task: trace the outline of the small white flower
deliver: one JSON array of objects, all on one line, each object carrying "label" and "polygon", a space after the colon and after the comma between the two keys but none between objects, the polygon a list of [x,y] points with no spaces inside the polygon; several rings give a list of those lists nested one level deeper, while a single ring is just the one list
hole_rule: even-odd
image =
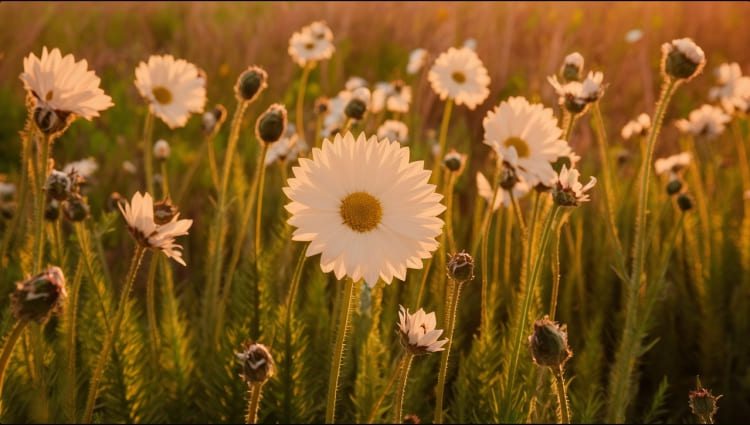
[{"label": "small white flower", "polygon": [[74,172],[78,175],[88,180],[98,168],[98,163],[93,157],[89,157],[84,159],[66,164],[63,168],[63,173],[70,174]]},{"label": "small white flower", "polygon": [[368,82],[364,79],[360,77],[354,76],[353,76],[349,78],[345,84],[345,89],[351,91],[361,87],[366,87],[368,86]]},{"label": "small white flower", "polygon": [[398,113],[407,113],[409,110],[410,104],[412,100],[412,94],[411,87],[406,85],[400,81],[393,84],[393,92],[387,98],[386,105],[386,109],[391,112]]},{"label": "small white flower", "polygon": [[670,43],[665,43],[661,49],[671,51],[677,49],[694,63],[698,64],[705,61],[705,53],[691,38],[683,38],[674,40]]},{"label": "small white flower", "polygon": [[72,53],[63,57],[60,50],[56,48],[50,52],[45,45],[42,51],[41,59],[32,53],[23,60],[24,71],[19,75],[25,88],[32,96],[37,106],[41,106],[58,113],[68,114],[70,113],[88,120],[99,116],[99,112],[113,106],[112,100],[100,87],[100,79],[93,70],[88,70],[88,65],[86,59],[76,62]]},{"label": "small white flower", "polygon": [[403,145],[408,142],[408,128],[406,124],[400,121],[394,120],[387,120],[377,129],[377,137],[380,139],[387,139],[391,141],[396,141]]},{"label": "small white flower", "polygon": [[399,305],[399,332],[401,339],[402,346],[411,353],[416,355],[427,354],[444,350],[444,346],[448,341],[448,339],[437,340],[444,331],[436,328],[436,317],[434,312],[426,314],[424,310],[420,308],[416,313],[410,314],[407,308]]},{"label": "small white flower", "polygon": [[690,38],[681,38],[662,45],[662,72],[673,78],[689,80],[701,73],[706,63],[704,51]]},{"label": "small white flower", "polygon": [[421,48],[417,48],[410,53],[409,60],[406,68],[406,72],[411,75],[418,73],[423,67],[427,61],[428,53],[425,49]]},{"label": "small white flower", "polygon": [[623,127],[621,131],[621,135],[624,140],[628,140],[634,136],[645,136],[650,128],[651,124],[650,115],[643,113],[641,113],[636,120],[631,120]]},{"label": "small white flower", "polygon": [[153,154],[156,159],[161,161],[165,160],[169,157],[171,150],[169,143],[165,139],[160,139],[154,144],[153,149]]},{"label": "small white flower", "polygon": [[372,92],[372,98],[370,108],[373,113],[378,113],[385,109],[388,99],[395,91],[392,83],[388,82],[381,81],[376,83]]},{"label": "small white flower", "polygon": [[559,104],[564,106],[570,111],[576,113],[583,111],[587,104],[597,101],[603,93],[603,73],[599,72],[589,72],[587,76],[582,82],[576,81],[571,81],[564,84],[560,83],[555,75],[548,77],[548,81],[554,88],[558,96],[558,100]]},{"label": "small white flower", "polygon": [[633,29],[629,31],[628,31],[625,36],[625,40],[629,43],[634,43],[640,40],[643,36],[643,31],[639,29]]},{"label": "small white flower", "polygon": [[471,111],[486,100],[489,95],[489,89],[490,79],[487,70],[475,52],[467,48],[451,48],[446,52],[442,53],[436,60],[428,75],[428,79],[433,89],[439,96],[441,100],[451,99],[458,105],[466,105]]},{"label": "small white flower", "polygon": [[718,100],[726,111],[731,114],[737,109],[743,111],[747,110],[750,103],[750,77],[743,76],[739,63],[722,63],[715,71],[716,79],[719,85],[710,89],[709,94],[709,99],[714,101]]},{"label": "small white flower", "polygon": [[16,185],[13,183],[8,183],[0,181],[0,200],[10,198],[16,191]]},{"label": "small white flower", "polygon": [[154,220],[154,207],[153,200],[150,194],[141,195],[140,192],[135,192],[131,202],[124,201],[124,208],[122,203],[117,204],[126,221],[130,232],[138,244],[145,248],[160,250],[168,257],[185,266],[185,262],[182,258],[182,247],[174,243],[177,236],[187,235],[193,220],[185,219],[179,219],[179,213],[175,214],[171,221],[163,225],[156,224]]},{"label": "small white flower", "polygon": [[323,127],[321,133],[323,137],[331,137],[336,132],[342,128],[346,120],[345,110],[346,106],[352,97],[351,91],[346,90],[342,90],[334,97],[328,100],[328,110],[323,121]]},{"label": "small white flower", "polygon": [[303,28],[303,31],[307,31],[314,36],[317,40],[324,40],[329,42],[333,41],[333,34],[331,30],[328,26],[325,21],[315,21],[308,25],[307,27]]},{"label": "small white flower", "polygon": [[564,206],[577,206],[579,203],[591,201],[587,192],[594,187],[597,181],[595,177],[590,177],[590,180],[584,187],[579,181],[580,174],[578,170],[573,168],[569,169],[564,164],[557,178],[553,190],[553,198],[557,204]]},{"label": "small white flower", "polygon": [[725,124],[731,120],[731,117],[725,113],[722,109],[704,103],[701,107],[690,112],[688,119],[681,119],[675,122],[676,127],[683,133],[709,138],[713,138],[721,134],[725,129]]},{"label": "small white flower", "polygon": [[192,113],[202,113],[206,102],[206,80],[202,72],[194,65],[182,59],[176,59],[171,55],[158,56],[152,55],[147,62],[141,62],[135,70],[135,84],[143,98],[149,102],[150,111],[172,129],[184,126]]},{"label": "small white flower", "polygon": [[[488,180],[481,172],[477,172],[476,177],[476,182],[479,196],[486,200],[487,203],[492,202],[493,193],[492,192],[492,185]],[[498,187],[493,207],[493,211],[497,211],[502,206],[509,208],[512,204],[512,200],[509,192],[502,188]],[[520,199],[530,192],[531,188],[527,183],[521,180],[514,185],[512,190],[514,199]]]},{"label": "small white flower", "polygon": [[692,158],[690,152],[684,152],[679,154],[670,156],[666,158],[657,159],[654,163],[655,171],[658,176],[668,172],[674,174],[676,174],[689,166]]},{"label": "small white flower", "polygon": [[335,50],[334,44],[332,43],[333,35],[329,28],[321,20],[308,26],[304,27],[299,31],[294,33],[291,37],[289,43],[288,52],[292,58],[299,66],[303,67],[312,62],[317,62],[331,58]]}]

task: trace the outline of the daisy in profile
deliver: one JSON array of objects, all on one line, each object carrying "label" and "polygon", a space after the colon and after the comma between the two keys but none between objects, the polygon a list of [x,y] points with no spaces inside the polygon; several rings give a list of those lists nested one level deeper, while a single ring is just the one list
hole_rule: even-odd
[{"label": "daisy in profile", "polygon": [[46,117],[45,121],[37,119],[37,124],[43,132],[54,132],[64,128],[76,117],[81,117],[87,120],[98,117],[100,112],[113,106],[112,100],[100,87],[100,79],[93,70],[88,70],[88,65],[85,59],[77,62],[71,53],[63,57],[60,50],[56,48],[50,51],[44,46],[40,58],[31,53],[23,60],[24,70],[20,76],[25,88],[33,101],[34,109],[41,111],[41,115],[35,112],[35,116]]},{"label": "daisy in profile", "polygon": [[559,127],[551,109],[539,104],[530,104],[524,97],[511,97],[486,115],[483,122],[484,132],[484,142],[495,150],[500,158],[509,158],[514,156],[513,149],[517,158],[517,172],[519,177],[532,187],[540,183],[547,184],[553,180],[556,174],[551,164],[561,157],[568,156],[572,150],[566,141],[561,139],[562,131]]},{"label": "daisy in profile", "polygon": [[558,96],[558,103],[570,112],[575,114],[583,112],[587,105],[596,101],[603,95],[603,74],[600,72],[589,72],[587,76],[582,82],[576,81],[571,81],[563,84],[558,81],[557,76],[549,76],[548,81],[554,88]]},{"label": "daisy in profile", "polygon": [[410,353],[416,355],[426,354],[443,351],[448,339],[438,339],[444,332],[440,329],[436,329],[436,317],[435,312],[427,313],[421,308],[416,312],[412,314],[404,306],[399,306],[399,317],[398,330],[402,346]]},{"label": "daisy in profile", "polygon": [[147,62],[141,62],[135,70],[135,84],[141,95],[149,104],[150,111],[172,129],[184,126],[192,113],[203,113],[206,101],[206,80],[203,73],[194,65],[182,59],[176,59],[171,55],[158,56],[152,55]]},{"label": "daisy in profile", "polygon": [[649,114],[641,113],[635,120],[631,120],[623,127],[621,131],[621,135],[624,140],[628,140],[632,137],[636,136],[640,136],[642,137],[646,135],[651,126],[651,120]]},{"label": "daisy in profile", "polygon": [[410,53],[408,63],[406,69],[407,74],[413,75],[418,73],[422,69],[426,63],[428,56],[428,51],[422,48],[417,48]]},{"label": "daisy in profile", "polygon": [[377,135],[378,139],[387,139],[390,141],[396,141],[403,145],[408,142],[408,127],[404,122],[396,120],[387,120],[377,129]]},{"label": "daisy in profile", "polygon": [[188,230],[192,224],[192,220],[186,219],[179,219],[179,213],[175,213],[172,217],[165,220],[165,224],[156,224],[154,217],[154,204],[150,193],[141,194],[137,191],[129,204],[126,200],[118,206],[127,223],[130,233],[141,247],[158,250],[182,265],[186,265],[182,257],[181,246],[175,243],[176,237],[188,234]]},{"label": "daisy in profile", "polygon": [[713,101],[719,101],[724,109],[730,114],[739,109],[743,111],[747,109],[750,98],[750,77],[743,76],[739,63],[722,63],[715,71],[717,86],[710,89],[709,94],[709,99]]},{"label": "daisy in profile", "polygon": [[582,202],[589,202],[590,198],[587,192],[596,185],[597,180],[593,175],[585,186],[579,182],[580,172],[573,168],[569,169],[564,164],[556,179],[552,194],[554,200],[558,205],[572,207],[577,206]]},{"label": "daisy in profile", "polygon": [[428,79],[433,89],[439,96],[441,100],[450,100],[459,105],[466,105],[471,111],[485,101],[489,95],[490,78],[486,69],[476,53],[470,49],[464,47],[459,49],[451,48],[438,57],[429,72]]},{"label": "daisy in profile", "polygon": [[689,152],[684,152],[679,154],[670,156],[666,158],[657,159],[654,163],[655,171],[658,176],[666,173],[670,173],[676,175],[681,171],[685,169],[690,165],[692,157]]},{"label": "daisy in profile", "polygon": [[440,234],[444,223],[438,216],[446,209],[440,202],[442,197],[428,181],[431,172],[424,170],[422,161],[409,162],[409,150],[398,143],[359,134],[357,139],[349,132],[344,136],[337,134],[334,140],[325,139],[321,149],[313,148],[312,159],[301,158],[298,166],[293,168],[294,177],[288,180],[284,192],[291,201],[285,208],[292,214],[288,223],[296,228],[292,240],[311,242],[306,252],[307,257],[321,253],[320,266],[325,273],[333,271],[339,280],[348,275],[354,282],[363,279],[371,288],[381,279],[388,284],[395,278],[405,280],[407,268],[422,268],[422,260],[430,257],[439,244],[436,239]]},{"label": "daisy in profile", "polygon": [[681,119],[675,122],[675,126],[683,133],[703,137],[710,139],[714,138],[723,133],[726,125],[732,118],[721,109],[712,105],[704,104],[698,109],[691,111],[687,119]]},{"label": "daisy in profile", "polygon": [[331,58],[335,50],[333,42],[333,35],[329,27],[323,21],[317,21],[292,34],[289,42],[288,53],[299,66],[304,67],[309,63],[314,63]]}]

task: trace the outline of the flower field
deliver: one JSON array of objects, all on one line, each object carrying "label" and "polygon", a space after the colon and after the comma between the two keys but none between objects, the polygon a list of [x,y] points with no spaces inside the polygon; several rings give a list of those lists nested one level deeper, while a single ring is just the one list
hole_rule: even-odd
[{"label": "flower field", "polygon": [[0,423],[716,423],[745,421],[750,415],[750,58],[747,50],[749,5],[742,3],[183,3],[1,3],[0,11],[0,211]]}]

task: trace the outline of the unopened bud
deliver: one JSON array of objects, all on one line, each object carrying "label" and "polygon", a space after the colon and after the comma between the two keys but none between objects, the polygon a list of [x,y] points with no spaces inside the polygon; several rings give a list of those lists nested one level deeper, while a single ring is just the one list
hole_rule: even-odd
[{"label": "unopened bud", "polygon": [[564,325],[562,327],[545,316],[542,320],[537,320],[534,324],[534,332],[529,337],[529,342],[532,355],[534,361],[538,366],[561,367],[573,355],[568,345],[567,338],[567,332]]},{"label": "unopened bud", "polygon": [[44,216],[45,220],[53,222],[59,218],[60,210],[60,202],[54,199],[50,199],[48,203],[47,203],[45,207]]},{"label": "unopened bud", "polygon": [[691,197],[687,194],[685,193],[681,193],[677,198],[677,203],[680,209],[684,212],[691,210],[693,206],[693,202]]},{"label": "unopened bud", "polygon": [[696,390],[689,391],[689,406],[693,414],[697,416],[701,421],[701,423],[714,423],[713,420],[718,409],[717,402],[723,395],[714,396],[709,389],[703,388],[700,382],[700,379],[697,379],[697,383]]},{"label": "unopened bud", "polygon": [[443,164],[446,168],[452,172],[458,172],[462,170],[465,163],[466,157],[453,149],[445,155],[443,160]]},{"label": "unopened bud", "polygon": [[38,129],[47,135],[59,133],[65,130],[72,120],[72,114],[53,110],[53,109],[48,106],[39,104],[41,105],[36,106],[33,113],[34,122]]},{"label": "unopened bud", "polygon": [[66,297],[65,279],[62,270],[58,267],[52,266],[43,272],[24,281],[16,283],[16,289],[11,295],[11,306],[13,314],[18,321],[36,321],[43,324],[52,314],[59,310]]},{"label": "unopened bud", "polygon": [[257,97],[267,86],[267,73],[262,68],[255,66],[251,66],[240,75],[234,88],[236,96],[238,100],[250,102],[254,101]]},{"label": "unopened bud", "polygon": [[274,143],[280,139],[283,135],[287,125],[287,113],[286,108],[282,105],[277,103],[272,105],[261,115],[256,124],[256,135],[260,141],[266,144]]},{"label": "unopened bud", "polygon": [[678,193],[682,190],[683,186],[682,180],[678,179],[674,179],[668,182],[666,189],[668,194],[670,195],[674,195]]},{"label": "unopened bud", "polygon": [[246,342],[241,353],[236,353],[237,358],[242,364],[242,378],[249,384],[260,382],[264,382],[273,376],[275,371],[275,367],[273,359],[268,348],[262,344]]},{"label": "unopened bud", "polygon": [[45,184],[45,189],[49,198],[61,201],[65,200],[70,194],[72,184],[69,175],[61,171],[56,170],[52,170]]},{"label": "unopened bud", "polygon": [[170,156],[171,150],[169,143],[165,139],[160,139],[154,144],[153,149],[153,153],[155,158],[160,161],[165,161]]},{"label": "unopened bud", "polygon": [[85,220],[89,214],[89,207],[83,197],[78,194],[72,194],[67,200],[63,202],[63,212],[66,219],[72,222],[79,222]]},{"label": "unopened bud", "polygon": [[474,277],[474,261],[471,255],[462,251],[462,252],[450,255],[447,265],[448,275],[451,279],[457,282],[466,282],[472,280]]}]

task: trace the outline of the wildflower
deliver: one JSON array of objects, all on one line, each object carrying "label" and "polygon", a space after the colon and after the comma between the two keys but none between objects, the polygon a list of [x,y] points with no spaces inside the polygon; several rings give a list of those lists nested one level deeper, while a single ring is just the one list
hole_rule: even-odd
[{"label": "wildflower", "polygon": [[410,53],[408,63],[406,69],[407,74],[413,75],[419,72],[423,67],[427,61],[428,53],[425,49],[421,48],[417,48]]},{"label": "wildflower", "polygon": [[234,88],[235,96],[239,101],[252,102],[259,96],[261,92],[267,88],[267,82],[268,76],[266,71],[257,66],[250,66],[239,76]]},{"label": "wildflower", "polygon": [[367,88],[368,86],[368,82],[364,79],[360,77],[354,76],[353,76],[349,78],[345,84],[345,89],[349,91],[353,91],[361,87]]},{"label": "wildflower", "polygon": [[370,108],[373,113],[378,113],[382,111],[386,108],[389,97],[395,93],[395,88],[393,84],[389,82],[380,81],[376,83],[372,92],[371,100],[370,104]]},{"label": "wildflower", "polygon": [[398,113],[407,113],[409,110],[410,104],[412,100],[412,94],[411,87],[407,85],[402,81],[396,81],[392,83],[392,91],[386,100],[386,109],[391,112]]},{"label": "wildflower", "polygon": [[39,129],[48,134],[59,132],[65,129],[77,115],[87,120],[100,116],[99,112],[113,106],[112,99],[99,87],[100,79],[93,70],[88,70],[87,60],[76,61],[71,53],[63,57],[59,49],[55,48],[50,52],[47,47],[43,47],[41,59],[31,53],[24,60],[24,71],[20,76],[25,88],[30,95],[36,124]]},{"label": "wildflower", "polygon": [[635,120],[631,120],[623,127],[621,131],[621,135],[624,140],[628,140],[632,137],[637,136],[646,136],[650,128],[651,124],[650,116],[642,112]]},{"label": "wildflower", "polygon": [[419,355],[427,354],[444,350],[443,346],[448,342],[448,339],[437,340],[444,331],[440,329],[436,329],[436,316],[434,312],[428,314],[421,308],[413,314],[410,314],[408,309],[399,305],[399,321],[398,328],[401,344],[410,354]]},{"label": "wildflower", "polygon": [[573,52],[565,57],[563,64],[560,70],[560,74],[564,82],[579,81],[582,77],[584,62],[584,57],[578,52]]},{"label": "wildflower", "polygon": [[185,266],[185,262],[182,258],[181,246],[174,243],[176,236],[188,235],[188,230],[192,224],[192,220],[184,219],[179,219],[179,213],[174,216],[171,221],[163,225],[155,223],[154,216],[154,207],[153,200],[150,194],[142,195],[136,191],[130,203],[126,201],[118,206],[128,225],[130,232],[138,244],[145,248],[160,250],[168,257]]},{"label": "wildflower", "polygon": [[160,139],[154,144],[153,149],[154,158],[160,161],[165,161],[169,156],[171,151],[169,143],[165,139]]},{"label": "wildflower", "polygon": [[689,38],[681,38],[662,45],[662,72],[671,77],[680,80],[689,80],[701,73],[706,62],[704,51]]},{"label": "wildflower", "polygon": [[697,380],[697,389],[689,392],[689,405],[692,412],[695,415],[700,419],[702,423],[712,423],[715,415],[718,409],[717,402],[723,395],[715,396],[712,394],[710,389],[703,388],[698,378]]},{"label": "wildflower", "polygon": [[324,22],[318,21],[301,29],[301,30],[292,34],[289,43],[288,52],[292,58],[299,66],[304,67],[309,63],[318,62],[329,58],[333,55],[335,48],[332,42],[333,38],[333,34]]},{"label": "wildflower", "polygon": [[158,56],[152,55],[147,62],[140,62],[135,71],[135,84],[141,95],[149,104],[150,111],[172,129],[182,127],[186,124],[191,113],[202,113],[206,102],[206,79],[202,72],[194,65],[182,59],[176,59],[171,55]]},{"label": "wildflower", "polygon": [[709,92],[709,100],[718,100],[727,113],[733,113],[735,110],[746,111],[750,105],[750,77],[742,76],[742,71],[738,63],[722,63],[715,71],[716,79],[718,86],[711,88]]},{"label": "wildflower", "polygon": [[474,260],[471,255],[465,252],[461,252],[450,255],[447,264],[448,277],[458,283],[462,283],[470,281],[474,279]]},{"label": "wildflower", "polygon": [[261,344],[248,341],[244,343],[243,350],[235,355],[242,365],[242,378],[249,384],[260,382],[265,382],[273,376],[275,372],[275,364],[268,348]]},{"label": "wildflower", "polygon": [[558,101],[560,105],[573,114],[583,113],[585,109],[589,104],[597,101],[603,95],[603,74],[600,72],[590,72],[582,82],[576,81],[571,81],[562,85],[557,79],[557,75],[548,77],[548,81],[552,85],[559,97]]},{"label": "wildflower", "polygon": [[388,284],[395,277],[404,281],[407,268],[422,268],[422,259],[429,258],[438,245],[436,238],[441,232],[444,223],[437,216],[446,209],[440,202],[443,196],[435,192],[435,186],[427,183],[431,172],[424,170],[422,161],[409,162],[409,149],[401,147],[398,143],[361,135],[356,139],[349,132],[344,136],[337,134],[333,142],[325,138],[322,149],[314,148],[312,159],[300,158],[300,165],[293,168],[294,177],[288,180],[284,192],[292,201],[285,206],[292,216],[287,223],[296,227],[292,240],[310,242],[305,255],[312,256],[321,253],[321,268],[325,273],[333,271],[339,280],[347,275],[355,281],[364,278],[369,286],[375,286],[379,277]]},{"label": "wildflower", "polygon": [[348,103],[352,96],[352,92],[345,90],[341,90],[337,95],[326,102],[327,111],[323,121],[323,128],[321,132],[324,137],[332,137],[343,125],[346,119],[344,111]]},{"label": "wildflower", "polygon": [[587,192],[594,187],[597,181],[595,177],[590,177],[590,180],[584,187],[579,181],[580,174],[578,170],[571,168],[569,170],[564,164],[553,187],[553,199],[558,205],[565,206],[577,206],[582,202],[588,202],[590,198]]},{"label": "wildflower", "polygon": [[369,89],[361,87],[352,91],[351,97],[345,107],[344,112],[347,117],[354,120],[361,120],[364,116],[367,110],[367,106],[370,102],[371,95]]},{"label": "wildflower", "polygon": [[512,156],[511,148],[515,150],[517,157],[517,170],[519,177],[532,187],[540,183],[548,183],[552,181],[556,174],[551,164],[561,157],[566,156],[570,153],[570,147],[566,141],[561,139],[562,131],[559,127],[551,109],[545,108],[540,104],[530,104],[524,97],[511,97],[489,112],[483,121],[484,131],[484,143],[492,147],[501,159]]},{"label": "wildflower", "polygon": [[446,52],[442,53],[436,60],[428,75],[428,79],[433,89],[439,96],[441,100],[450,99],[458,105],[466,105],[471,111],[486,100],[489,95],[490,78],[487,71],[482,62],[474,51],[466,48],[451,48]]},{"label": "wildflower", "polygon": [[295,161],[300,153],[306,152],[309,148],[304,141],[299,140],[294,124],[289,123],[283,137],[277,142],[271,145],[268,150],[264,162],[265,166],[269,166],[277,162]]},{"label": "wildflower", "polygon": [[690,112],[688,119],[681,119],[675,122],[675,126],[683,133],[709,138],[714,138],[725,131],[725,126],[732,118],[719,108],[706,104]]},{"label": "wildflower", "polygon": [[52,170],[49,175],[44,186],[47,196],[58,201],[64,201],[69,195],[72,188],[72,183],[69,175],[61,171],[56,170]]},{"label": "wildflower", "polygon": [[443,157],[443,166],[450,171],[454,173],[460,174],[462,172],[465,165],[467,156],[465,154],[461,154],[454,149],[452,149]]},{"label": "wildflower", "polygon": [[226,109],[222,104],[217,104],[213,110],[205,112],[202,117],[202,127],[204,134],[209,135],[217,133],[226,119],[227,115]]},{"label": "wildflower", "polygon": [[[495,202],[493,206],[493,211],[498,210],[501,206],[510,207],[512,200],[508,191],[513,190],[513,197],[519,199],[526,195],[530,190],[530,186],[526,183],[522,181],[518,181],[509,189],[501,187],[497,189],[497,193],[495,196]],[[490,183],[487,179],[481,172],[477,172],[476,181],[479,196],[480,196],[488,202],[492,202],[493,195],[492,191],[492,187]]]},{"label": "wildflower", "polygon": [[20,321],[35,321],[42,324],[53,314],[60,310],[67,296],[63,272],[59,267],[53,266],[22,282],[17,282],[15,290],[11,295],[11,307],[14,317]]},{"label": "wildflower", "polygon": [[63,168],[62,172],[69,175],[74,174],[87,180],[90,179],[94,172],[96,172],[98,168],[98,164],[96,160],[92,157],[88,157],[83,159],[66,164]]},{"label": "wildflower", "polygon": [[390,141],[396,141],[403,145],[404,144],[408,143],[408,128],[406,124],[401,121],[393,120],[387,120],[377,129],[377,137],[380,139],[387,139]]},{"label": "wildflower", "polygon": [[285,106],[281,104],[275,103],[270,106],[258,119],[256,123],[256,137],[264,144],[270,144],[278,141],[285,132],[287,124],[287,112]]},{"label": "wildflower", "polygon": [[671,157],[657,159],[654,163],[655,171],[657,175],[661,175],[667,172],[674,174],[678,174],[682,170],[686,168],[690,165],[692,157],[689,152],[684,152],[679,154],[670,156]]},{"label": "wildflower", "polygon": [[625,40],[629,43],[634,43],[640,40],[643,36],[643,31],[639,29],[636,28],[631,30],[627,32],[625,36]]},{"label": "wildflower", "polygon": [[566,326],[561,326],[556,322],[549,320],[547,315],[543,319],[537,320],[534,324],[534,332],[529,337],[529,343],[533,359],[536,364],[540,366],[559,367],[563,366],[572,355],[572,352],[569,347]]}]

